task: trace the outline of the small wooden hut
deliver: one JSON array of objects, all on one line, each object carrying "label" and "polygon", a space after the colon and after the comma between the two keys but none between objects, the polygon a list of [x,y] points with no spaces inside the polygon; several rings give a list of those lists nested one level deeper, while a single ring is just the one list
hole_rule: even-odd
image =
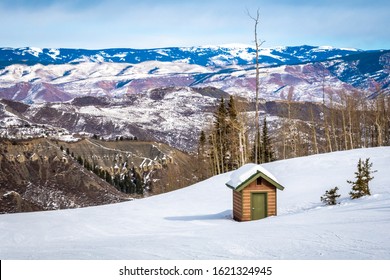
[{"label": "small wooden hut", "polygon": [[253,164],[247,164],[232,173],[230,181],[225,184],[233,190],[233,218],[237,221],[245,221],[256,220],[271,216],[277,215],[277,189],[283,190],[284,188],[271,173],[259,165]]}]

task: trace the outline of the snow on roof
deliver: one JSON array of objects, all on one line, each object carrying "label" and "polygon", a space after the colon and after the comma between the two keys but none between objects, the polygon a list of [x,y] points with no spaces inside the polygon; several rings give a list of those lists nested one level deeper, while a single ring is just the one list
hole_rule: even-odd
[{"label": "snow on roof", "polygon": [[230,177],[230,180],[225,184],[232,188],[236,189],[240,186],[251,177],[255,175],[255,174],[259,172],[266,176],[270,179],[279,184],[279,183],[275,177],[267,170],[263,167],[259,165],[253,163],[249,163],[244,165],[238,169],[233,172]]}]

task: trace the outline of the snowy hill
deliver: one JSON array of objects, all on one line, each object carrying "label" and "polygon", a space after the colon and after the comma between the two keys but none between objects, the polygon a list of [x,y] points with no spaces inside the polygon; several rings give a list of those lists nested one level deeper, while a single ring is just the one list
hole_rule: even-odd
[{"label": "snowy hill", "polygon": [[[180,190],[144,199],[125,203],[80,209],[21,214],[0,215],[0,259],[7,259],[390,259],[390,167],[390,147],[361,149],[279,161],[264,165],[286,188],[283,192],[278,192],[278,216],[256,221],[240,223],[231,220],[231,190],[224,185],[230,178],[230,174],[221,175]],[[350,187],[345,180],[353,179],[358,159],[369,157],[373,163],[373,168],[378,171],[371,185],[372,196],[350,201],[348,194]],[[332,207],[320,204],[320,197],[325,191],[334,186],[339,186],[341,195],[340,204]]]}]

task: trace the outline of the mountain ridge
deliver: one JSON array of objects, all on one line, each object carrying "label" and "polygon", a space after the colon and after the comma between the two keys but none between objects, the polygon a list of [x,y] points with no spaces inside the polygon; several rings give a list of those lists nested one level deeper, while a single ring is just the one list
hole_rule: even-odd
[{"label": "mountain ridge", "polygon": [[[90,61],[97,62],[136,63],[153,60],[162,61],[170,61],[187,60],[191,64],[198,64],[204,66],[218,66],[219,64],[230,65],[236,64],[240,65],[253,64],[255,60],[255,48],[250,46],[221,45],[221,46],[179,47],[156,48],[150,49],[116,48],[102,49],[54,48],[38,48],[34,47],[12,48],[0,48],[0,66],[6,66],[18,63],[30,65],[34,65],[39,63],[44,65],[55,64],[77,63]],[[325,46],[315,46],[304,45],[300,46],[292,46],[268,48],[260,48],[260,62],[270,65],[293,64],[311,61],[321,61],[336,57],[343,57],[351,54],[365,52],[372,52],[357,49],[347,48],[337,48]]]},{"label": "mountain ridge", "polygon": [[[87,50],[80,49],[0,48],[0,98],[12,99],[27,103],[42,102],[62,102],[83,96],[102,96],[113,97],[143,93],[156,88],[171,87],[214,87],[234,95],[250,98],[255,90],[255,51],[252,47],[238,46],[225,47],[209,46],[204,47],[144,49],[121,49]],[[390,50],[365,51],[357,49],[304,46],[260,49],[260,83],[262,87],[262,97],[266,100],[284,100],[292,90],[294,100],[322,102],[324,92],[329,96],[341,91],[351,92],[355,90],[367,91],[367,96],[375,97],[380,89],[389,92],[390,76]]]}]

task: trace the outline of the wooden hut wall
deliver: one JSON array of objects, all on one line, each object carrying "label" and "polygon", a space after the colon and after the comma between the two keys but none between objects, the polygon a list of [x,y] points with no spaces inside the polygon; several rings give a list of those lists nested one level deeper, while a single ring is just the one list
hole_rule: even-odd
[{"label": "wooden hut wall", "polygon": [[276,187],[275,187],[265,180],[260,180],[262,181],[261,185],[256,185],[256,179],[241,191],[242,195],[242,216],[241,221],[251,221],[251,193],[258,192],[267,192],[267,216],[273,216],[277,214],[276,199]]},{"label": "wooden hut wall", "polygon": [[233,217],[236,221],[237,220],[241,221],[242,217],[242,210],[243,206],[242,201],[242,192],[233,191]]}]

